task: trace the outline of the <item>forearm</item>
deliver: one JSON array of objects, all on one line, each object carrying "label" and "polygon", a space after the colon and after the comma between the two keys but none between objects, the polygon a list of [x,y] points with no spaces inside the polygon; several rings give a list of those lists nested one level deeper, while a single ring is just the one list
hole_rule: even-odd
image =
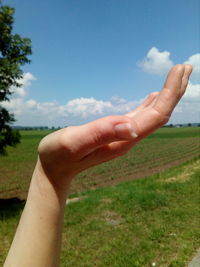
[{"label": "forearm", "polygon": [[39,162],[38,162],[34,171],[25,208],[21,217],[12,245],[5,263],[4,267],[12,266],[17,267],[30,267],[35,266],[40,267],[53,267],[58,266],[60,250],[62,230],[63,226],[64,209],[67,195],[67,191],[69,187],[69,182],[63,191],[59,190],[53,185],[45,174]]}]

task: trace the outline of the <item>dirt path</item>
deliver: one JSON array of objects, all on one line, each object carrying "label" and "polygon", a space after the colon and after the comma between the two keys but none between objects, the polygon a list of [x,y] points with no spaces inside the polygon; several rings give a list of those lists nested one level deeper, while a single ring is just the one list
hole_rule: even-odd
[{"label": "dirt path", "polygon": [[188,267],[200,267],[200,248],[197,253],[190,263],[189,263]]}]

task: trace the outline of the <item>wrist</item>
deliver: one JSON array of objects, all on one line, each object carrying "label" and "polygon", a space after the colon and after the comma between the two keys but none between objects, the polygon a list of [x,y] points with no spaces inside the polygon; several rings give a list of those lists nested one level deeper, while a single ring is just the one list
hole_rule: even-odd
[{"label": "wrist", "polygon": [[41,162],[39,158],[38,158],[33,175],[30,188],[30,191],[34,191],[37,195],[38,194],[44,198],[45,198],[45,201],[50,201],[53,199],[57,198],[60,204],[65,205],[66,199],[69,192],[71,182],[75,175],[70,174],[66,175],[56,174],[58,175],[52,175],[46,170],[45,169]]}]

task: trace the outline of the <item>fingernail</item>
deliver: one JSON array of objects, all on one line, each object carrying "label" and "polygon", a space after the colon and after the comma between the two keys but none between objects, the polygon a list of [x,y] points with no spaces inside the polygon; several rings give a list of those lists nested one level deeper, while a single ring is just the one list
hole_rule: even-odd
[{"label": "fingernail", "polygon": [[115,131],[118,138],[120,138],[129,139],[138,137],[138,136],[132,127],[133,126],[129,123],[123,123],[115,125]]}]

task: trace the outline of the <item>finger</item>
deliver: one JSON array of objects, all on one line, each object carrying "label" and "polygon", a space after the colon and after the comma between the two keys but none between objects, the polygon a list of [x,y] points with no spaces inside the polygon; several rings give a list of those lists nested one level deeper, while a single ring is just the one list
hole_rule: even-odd
[{"label": "finger", "polygon": [[158,97],[154,106],[155,110],[156,110],[161,114],[163,114],[163,116],[170,116],[174,108],[178,102],[181,96],[181,92],[182,80],[185,70],[185,66],[183,65],[175,65],[177,66],[173,67],[169,73],[163,88],[160,93]]},{"label": "finger", "polygon": [[185,92],[186,88],[188,84],[189,78],[192,71],[192,66],[190,64],[186,64],[185,67],[184,75],[183,75],[181,87],[181,97]]},{"label": "finger", "polygon": [[126,114],[126,116],[130,117],[130,118],[134,116],[139,112],[145,108],[146,108],[152,104],[155,100],[159,94],[159,92],[154,92],[149,95],[148,96],[142,104],[132,111]]},{"label": "finger", "polygon": [[164,84],[163,89],[166,88],[176,91],[177,89],[178,93],[180,88],[181,88],[182,79],[185,69],[185,65],[181,64],[178,64],[173,67],[172,68],[169,72],[167,76],[166,80]]}]

